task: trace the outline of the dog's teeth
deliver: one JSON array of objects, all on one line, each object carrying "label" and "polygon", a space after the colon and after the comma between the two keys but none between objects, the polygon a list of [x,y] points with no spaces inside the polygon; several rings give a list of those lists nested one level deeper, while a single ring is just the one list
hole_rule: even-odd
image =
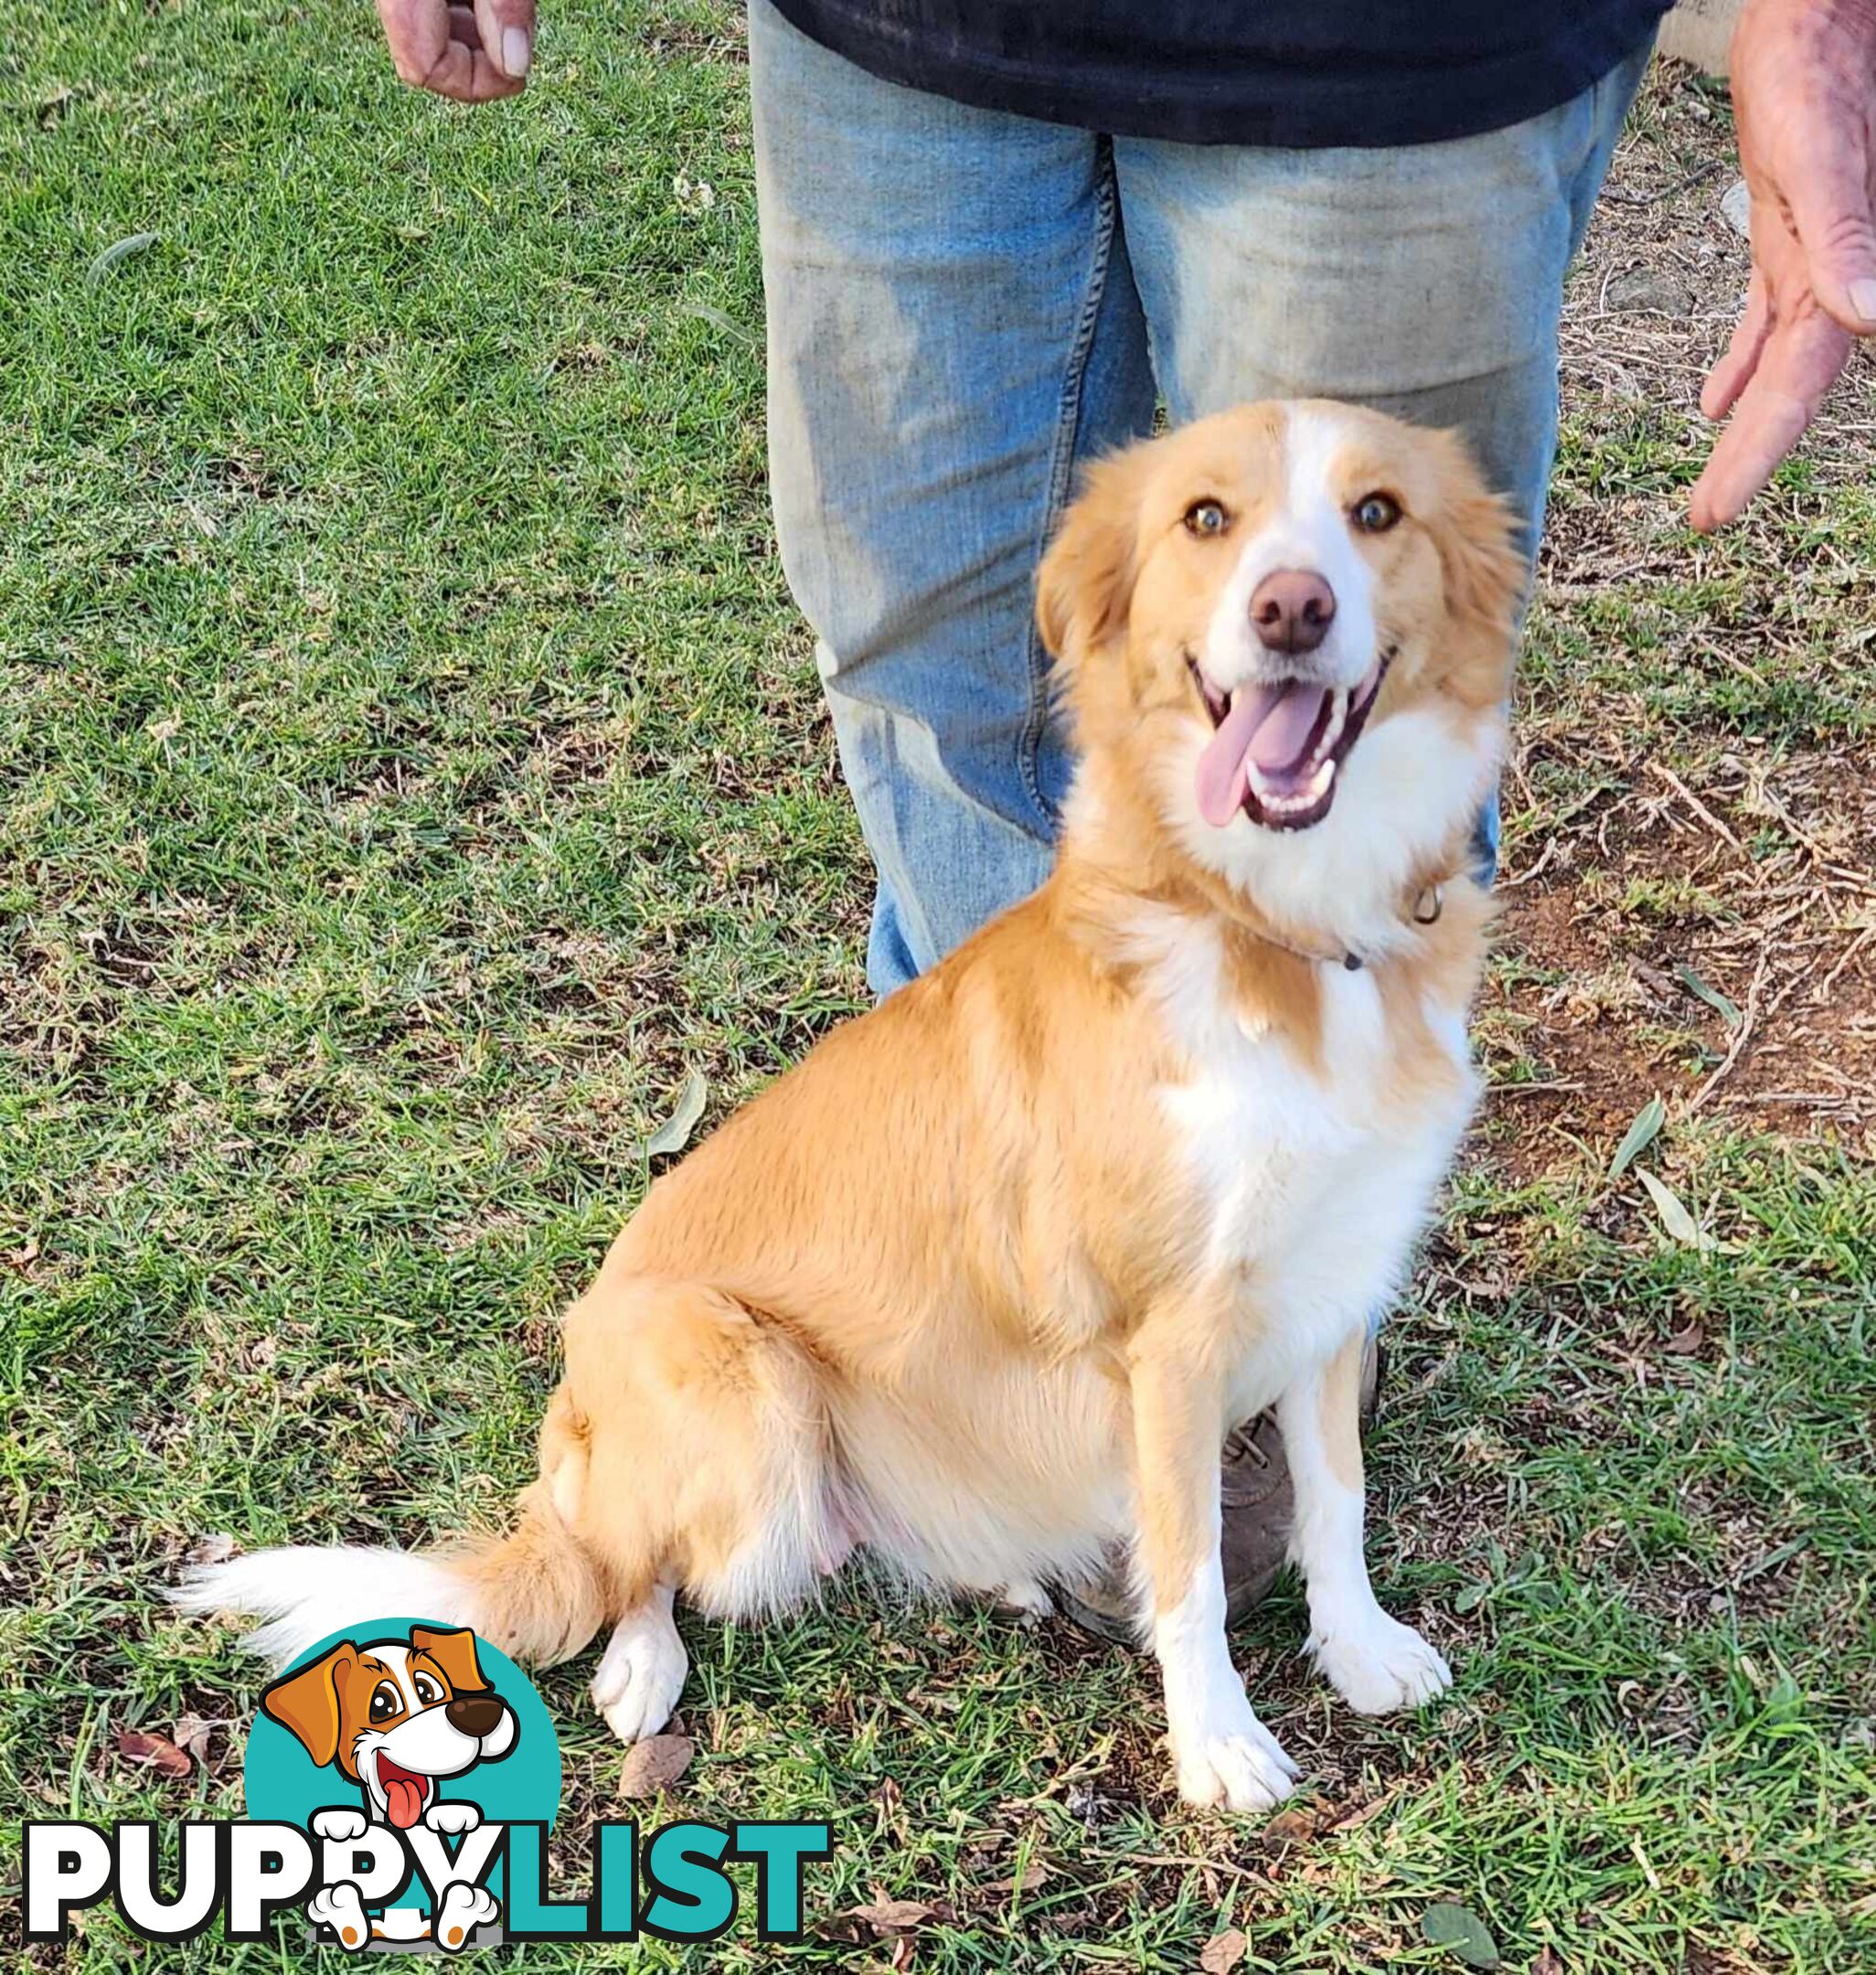
[{"label": "dog's teeth", "polygon": [[1318,803],[1334,780],[1337,764],[1332,759],[1319,762],[1308,783],[1300,790],[1281,792],[1273,789],[1254,763],[1250,764],[1250,782],[1261,806],[1272,815],[1285,816],[1307,810]]},{"label": "dog's teeth", "polygon": [[1332,697],[1330,713],[1316,750],[1319,756],[1326,756],[1331,752],[1338,740],[1346,721],[1350,695],[1347,690],[1337,690]]}]

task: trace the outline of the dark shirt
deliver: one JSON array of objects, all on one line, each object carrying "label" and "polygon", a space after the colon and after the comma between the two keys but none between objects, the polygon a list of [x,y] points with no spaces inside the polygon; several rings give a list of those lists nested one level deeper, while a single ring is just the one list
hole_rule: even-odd
[{"label": "dark shirt", "polygon": [[1311,147],[1392,145],[1453,138],[1518,123],[1563,102],[1593,83],[1650,37],[1669,0],[774,0],[781,12],[801,31],[881,78],[972,104],[1106,133],[1192,143]]}]

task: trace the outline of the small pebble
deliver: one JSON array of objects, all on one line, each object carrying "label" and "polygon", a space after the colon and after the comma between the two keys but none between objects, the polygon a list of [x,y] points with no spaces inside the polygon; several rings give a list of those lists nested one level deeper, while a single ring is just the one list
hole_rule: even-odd
[{"label": "small pebble", "polygon": [[1694,300],[1690,290],[1677,273],[1655,269],[1642,268],[1628,271],[1611,279],[1605,291],[1605,304],[1611,311],[1625,313],[1657,313],[1682,317],[1691,313]]},{"label": "small pebble", "polygon": [[1720,200],[1720,211],[1731,226],[1741,237],[1750,240],[1750,194],[1746,182],[1742,178],[1734,181]]}]

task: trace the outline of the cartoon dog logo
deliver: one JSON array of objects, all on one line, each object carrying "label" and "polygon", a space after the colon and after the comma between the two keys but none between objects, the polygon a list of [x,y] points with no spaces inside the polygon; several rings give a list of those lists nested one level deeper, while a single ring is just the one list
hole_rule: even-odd
[{"label": "cartoon dog logo", "polygon": [[[462,1834],[480,1824],[480,1811],[472,1801],[442,1799],[440,1783],[508,1755],[516,1745],[518,1726],[514,1712],[482,1673],[473,1630],[416,1627],[406,1640],[343,1641],[263,1691],[261,1710],[294,1735],[318,1767],[331,1767],[361,1791],[363,1812],[339,1808],[320,1810],[311,1823],[314,1836],[342,1842],[362,1836],[368,1820],[407,1831],[419,1824],[439,1833]],[[332,1927],[343,1946],[357,1950],[370,1938],[410,1941],[432,1937],[441,1947],[459,1948],[500,1910],[493,1895],[482,1887],[456,1884],[445,1895],[433,1919],[412,1908],[395,1909],[368,1922],[356,1888],[345,1884],[316,1895],[307,1906],[308,1919]]]}]

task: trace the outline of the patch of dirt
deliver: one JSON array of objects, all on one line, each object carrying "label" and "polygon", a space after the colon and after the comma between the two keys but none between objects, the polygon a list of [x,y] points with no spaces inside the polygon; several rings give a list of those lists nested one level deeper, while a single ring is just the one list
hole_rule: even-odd
[{"label": "patch of dirt", "polygon": [[1494,1082],[1493,1112],[1529,1161],[1546,1130],[1615,1145],[1648,1096],[1658,1092],[1678,1118],[1703,1109],[1789,1136],[1828,1132],[1853,1148],[1876,1152],[1876,790],[1840,756],[1788,756],[1775,766],[1722,748],[1696,785],[1661,763],[1542,838],[1528,875],[1509,874],[1498,968],[1481,1007],[1480,1035]]}]

